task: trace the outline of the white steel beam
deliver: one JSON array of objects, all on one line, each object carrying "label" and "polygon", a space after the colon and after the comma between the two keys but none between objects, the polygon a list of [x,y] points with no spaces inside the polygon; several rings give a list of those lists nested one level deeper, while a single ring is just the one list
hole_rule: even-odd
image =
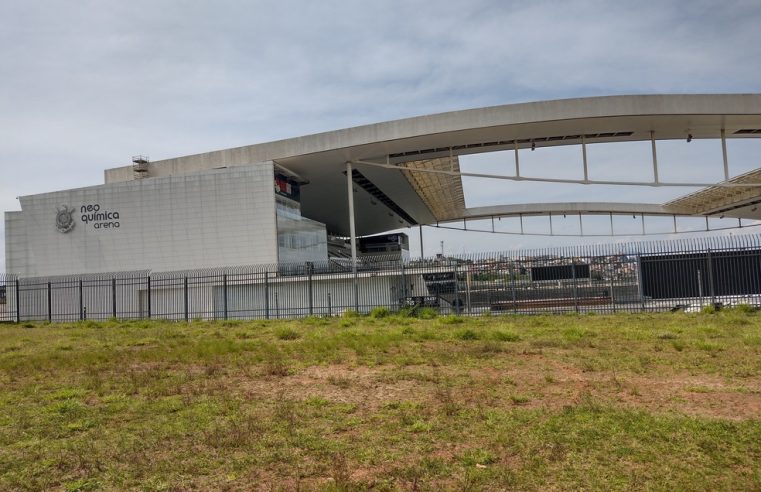
[{"label": "white steel beam", "polygon": [[724,178],[727,182],[729,179],[728,156],[725,130],[723,127],[721,130],[721,142],[722,148],[723,162]]},{"label": "white steel beam", "polygon": [[349,214],[350,236],[352,267],[352,271],[354,279],[354,286],[355,309],[358,309],[359,304],[358,299],[357,270],[357,253],[356,234],[355,221],[354,198],[352,172],[352,163],[347,161],[346,167],[348,202]]},{"label": "white steel beam", "polygon": [[659,183],[658,166],[657,158],[656,143],[654,135],[655,131],[650,131],[652,155],[653,175],[654,178],[652,182],[656,185]]}]

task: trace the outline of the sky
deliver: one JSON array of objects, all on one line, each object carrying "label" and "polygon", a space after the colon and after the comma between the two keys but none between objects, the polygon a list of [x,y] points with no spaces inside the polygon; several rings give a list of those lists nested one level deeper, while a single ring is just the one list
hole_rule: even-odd
[{"label": "sky", "polygon": [[[103,169],[128,164],[131,155],[146,154],[155,160],[425,114],[520,102],[612,94],[761,92],[761,3],[757,0],[709,1],[445,1],[194,1],[134,0],[28,1],[0,0],[0,210],[19,210],[18,196],[103,183]],[[579,200],[589,189],[464,179],[468,206],[535,201]],[[443,239],[445,252],[492,251],[587,240],[454,232],[424,228],[426,254],[438,253]],[[720,146],[714,141],[692,143],[666,142],[658,150],[666,174],[712,177],[720,167]],[[599,178],[649,168],[648,144],[624,144],[620,147],[590,145],[590,171]],[[540,174],[579,173],[577,147],[526,152],[522,167]],[[686,190],[617,188],[595,191],[601,197],[614,196],[621,200],[661,202]],[[757,167],[758,142],[729,142],[732,174]],[[464,170],[495,172],[512,157],[496,153],[462,159]],[[417,231],[409,229],[412,250],[419,248]],[[4,242],[4,225],[0,222],[0,241]]]}]

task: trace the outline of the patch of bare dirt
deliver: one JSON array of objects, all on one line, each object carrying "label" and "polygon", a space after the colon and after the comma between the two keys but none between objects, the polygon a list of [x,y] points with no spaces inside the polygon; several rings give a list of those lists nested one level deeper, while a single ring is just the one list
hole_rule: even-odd
[{"label": "patch of bare dirt", "polygon": [[278,396],[303,400],[318,397],[341,403],[356,404],[359,411],[374,411],[392,402],[406,401],[441,406],[449,403],[466,406],[495,407],[522,406],[528,408],[560,409],[578,404],[590,398],[597,402],[658,412],[672,412],[705,417],[738,420],[761,418],[761,378],[745,378],[735,381],[713,376],[671,375],[650,376],[623,374],[606,371],[588,372],[541,357],[532,357],[531,363],[470,369],[418,366],[403,368],[392,366],[371,367],[338,365],[312,366],[286,377],[246,377],[230,385],[254,399],[272,399]]}]

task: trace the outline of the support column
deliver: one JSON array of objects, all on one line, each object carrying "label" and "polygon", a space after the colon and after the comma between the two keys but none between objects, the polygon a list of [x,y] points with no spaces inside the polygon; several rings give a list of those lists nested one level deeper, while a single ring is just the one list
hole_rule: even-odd
[{"label": "support column", "polygon": [[517,140],[514,140],[514,146],[515,168],[515,175],[516,177],[520,177],[520,166],[518,149],[518,145]]},{"label": "support column", "polygon": [[610,223],[610,235],[612,236],[616,235],[614,233],[614,227],[612,215],[612,212],[609,213]]},{"label": "support column", "polygon": [[583,162],[583,167],[584,181],[587,182],[589,181],[588,164],[587,156],[586,143],[584,135],[581,135],[581,142]]},{"label": "support column", "polygon": [[651,143],[652,153],[653,173],[654,179],[654,183],[657,184],[659,183],[658,166],[657,159],[656,144],[654,136],[654,131],[650,131]]},{"label": "support column", "polygon": [[424,259],[424,255],[423,238],[422,224],[420,224],[419,227],[420,247],[420,256],[421,260]]},{"label": "support column", "polygon": [[359,310],[357,275],[357,251],[356,238],[355,219],[353,191],[352,166],[351,162],[347,161],[346,164],[347,188],[349,212],[350,237],[352,264],[354,299],[355,310]]},{"label": "support column", "polygon": [[722,150],[723,160],[724,178],[725,182],[729,180],[728,157],[726,139],[725,129],[721,128],[721,138]]}]

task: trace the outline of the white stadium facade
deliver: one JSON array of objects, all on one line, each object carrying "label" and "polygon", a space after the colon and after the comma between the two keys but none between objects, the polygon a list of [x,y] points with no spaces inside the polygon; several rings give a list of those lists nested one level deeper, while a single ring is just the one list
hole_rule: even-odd
[{"label": "white stadium facade", "polygon": [[[761,168],[734,177],[730,173],[727,139],[761,138],[761,94],[712,94],[708,95],[646,95],[594,97],[515,104],[416,117],[153,162],[138,155],[130,165],[106,170],[103,185],[19,197],[21,210],[5,212],[6,272],[18,279],[44,279],[122,272],[173,272],[258,265],[340,262],[353,268],[353,279],[332,279],[331,283],[353,282],[354,305],[359,305],[357,263],[378,254],[408,255],[407,235],[388,232],[413,226],[458,224],[467,229],[468,222],[500,218],[564,214],[611,216],[632,215],[644,216],[761,219]],[[466,207],[461,177],[474,176],[504,180],[595,185],[682,186],[698,190],[664,203],[573,202],[555,203],[508,203],[483,207]],[[715,139],[722,151],[723,180],[715,183],[665,182],[659,178],[657,141]],[[650,142],[652,151],[652,180],[597,180],[588,172],[587,146],[595,143]],[[557,146],[579,146],[579,179],[534,178],[522,173],[521,156],[524,151]],[[461,172],[459,156],[496,151],[513,151],[514,159],[500,175]],[[151,290],[149,278],[146,309],[142,287],[135,287],[136,312],[151,315]],[[221,307],[216,285],[206,296],[207,311],[218,317]],[[403,293],[425,295],[424,282],[409,283],[404,282]],[[47,317],[51,320],[54,300],[47,282]],[[399,288],[389,284],[389,304],[399,301]],[[184,296],[185,316],[189,313],[188,284],[185,276]],[[27,303],[17,283],[15,296],[28,305],[34,304],[33,293]],[[228,311],[228,285],[224,284],[224,313]],[[80,279],[79,312],[85,309]],[[265,294],[261,305],[271,306],[271,294]],[[255,282],[238,288],[256,289]],[[310,314],[313,291],[310,277]]]}]

